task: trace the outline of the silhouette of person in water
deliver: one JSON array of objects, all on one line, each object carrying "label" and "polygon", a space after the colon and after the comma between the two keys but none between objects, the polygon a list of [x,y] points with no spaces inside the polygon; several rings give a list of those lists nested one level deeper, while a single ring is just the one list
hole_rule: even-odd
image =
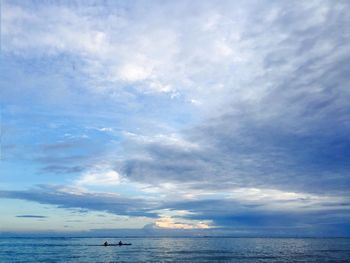
[{"label": "silhouette of person in water", "polygon": [[109,245],[107,241],[105,241],[104,244],[104,246],[108,246]]},{"label": "silhouette of person in water", "polygon": [[123,245],[122,241],[119,241],[118,245],[120,246]]}]

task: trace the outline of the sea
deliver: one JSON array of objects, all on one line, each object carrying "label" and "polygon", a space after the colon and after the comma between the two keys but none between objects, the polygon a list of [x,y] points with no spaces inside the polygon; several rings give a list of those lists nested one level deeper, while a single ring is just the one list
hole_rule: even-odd
[{"label": "sea", "polygon": [[[140,237],[138,238],[0,238],[0,262],[86,262],[149,262],[350,262],[350,238],[234,238],[222,237],[170,238]],[[116,243],[120,241],[133,244],[129,246],[113,246],[107,247],[101,246],[105,241]]]}]

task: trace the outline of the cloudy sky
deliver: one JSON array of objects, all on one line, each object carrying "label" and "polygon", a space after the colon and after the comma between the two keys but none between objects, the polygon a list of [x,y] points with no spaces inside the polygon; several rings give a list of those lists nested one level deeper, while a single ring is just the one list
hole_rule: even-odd
[{"label": "cloudy sky", "polygon": [[199,1],[30,1],[2,0],[1,5],[1,103],[0,232],[23,231],[81,231],[111,229],[175,229],[193,231],[220,231],[238,235],[259,234],[350,235],[350,27],[350,2],[345,0],[299,1]]}]

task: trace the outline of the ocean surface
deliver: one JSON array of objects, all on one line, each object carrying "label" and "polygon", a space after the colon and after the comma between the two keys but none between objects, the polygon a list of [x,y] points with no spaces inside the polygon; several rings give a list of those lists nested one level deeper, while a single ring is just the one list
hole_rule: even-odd
[{"label": "ocean surface", "polygon": [[[0,263],[13,262],[350,262],[350,239],[345,238],[231,238],[0,238]],[[120,239],[126,243],[132,243],[132,246],[112,247],[105,247],[100,245],[106,240],[110,243],[117,243]]]}]

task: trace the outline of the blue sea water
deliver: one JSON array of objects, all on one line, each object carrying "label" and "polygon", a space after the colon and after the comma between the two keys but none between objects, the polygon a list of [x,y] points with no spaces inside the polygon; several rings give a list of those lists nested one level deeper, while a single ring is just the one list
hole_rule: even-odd
[{"label": "blue sea water", "polygon": [[100,245],[106,240],[111,243],[117,243],[120,238],[0,238],[0,263],[13,262],[350,262],[350,239],[344,238],[230,238],[122,238],[123,242],[132,243],[132,246],[112,247],[105,247]]}]

